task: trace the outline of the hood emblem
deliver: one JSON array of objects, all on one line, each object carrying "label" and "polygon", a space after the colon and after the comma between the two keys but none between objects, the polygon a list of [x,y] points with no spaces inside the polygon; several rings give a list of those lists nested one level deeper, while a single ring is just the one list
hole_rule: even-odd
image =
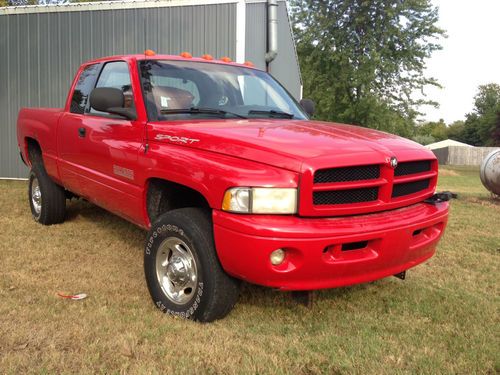
[{"label": "hood emblem", "polygon": [[389,162],[390,166],[394,169],[398,166],[398,162],[397,158],[393,156],[393,157],[390,158]]}]

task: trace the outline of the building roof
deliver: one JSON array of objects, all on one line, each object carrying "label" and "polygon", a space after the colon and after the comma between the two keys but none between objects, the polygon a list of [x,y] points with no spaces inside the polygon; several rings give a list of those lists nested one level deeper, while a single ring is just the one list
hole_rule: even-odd
[{"label": "building roof", "polygon": [[426,145],[425,147],[431,150],[436,149],[443,148],[451,146],[459,146],[470,147],[474,147],[474,146],[464,143],[456,141],[451,139],[441,141]]},{"label": "building roof", "polygon": [[16,6],[0,7],[0,15],[35,13],[66,12],[77,11],[100,10],[125,9],[146,8],[172,7],[177,6],[208,5],[212,5],[243,2],[247,3],[260,2],[264,0],[105,0],[103,1],[84,2],[53,4],[22,5]]}]

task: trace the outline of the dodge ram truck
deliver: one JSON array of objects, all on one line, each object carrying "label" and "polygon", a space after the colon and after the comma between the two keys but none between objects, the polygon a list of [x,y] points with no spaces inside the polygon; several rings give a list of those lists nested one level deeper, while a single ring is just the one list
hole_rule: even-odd
[{"label": "dodge ram truck", "polygon": [[186,52],[178,56],[160,55],[148,50],[145,54],[108,57],[84,63],[76,74],[63,109],[46,108],[20,109],[17,126],[18,144],[22,158],[30,168],[28,196],[33,217],[39,223],[49,225],[64,222],[67,199],[80,197],[148,230],[144,253],[145,280],[154,303],[162,312],[203,322],[219,319],[228,314],[238,299],[240,282],[244,281],[286,291],[308,291],[367,282],[402,273],[432,256],[447,224],[448,202],[435,192],[438,175],[437,161],[432,152],[409,140],[368,128],[309,120],[314,104],[306,100],[299,103],[269,74],[253,67],[252,63],[238,64],[227,58],[216,60],[208,55],[196,59]]}]

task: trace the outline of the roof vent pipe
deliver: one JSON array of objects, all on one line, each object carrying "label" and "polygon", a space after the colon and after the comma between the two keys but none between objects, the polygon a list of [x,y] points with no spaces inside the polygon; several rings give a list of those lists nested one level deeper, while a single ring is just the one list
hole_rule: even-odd
[{"label": "roof vent pipe", "polygon": [[267,15],[268,21],[268,27],[267,31],[268,37],[268,50],[265,57],[267,65],[271,62],[277,57],[278,51],[278,0],[268,0],[268,11]]}]

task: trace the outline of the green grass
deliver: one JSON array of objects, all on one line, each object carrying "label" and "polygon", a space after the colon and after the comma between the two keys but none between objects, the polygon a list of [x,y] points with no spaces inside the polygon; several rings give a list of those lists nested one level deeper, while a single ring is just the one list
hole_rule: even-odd
[{"label": "green grass", "polygon": [[[203,325],[163,315],[151,303],[143,276],[142,253],[145,232],[107,212],[83,202],[71,202],[66,224],[49,227],[38,225],[30,217],[25,182],[1,181],[0,258],[0,373],[14,374],[25,373],[214,373],[372,374],[415,373],[494,374],[500,372],[499,266],[500,246],[500,203],[492,200],[480,183],[477,170],[442,169],[439,189],[457,192],[460,198],[453,201],[448,228],[434,258],[408,272],[406,281],[390,278],[367,284],[318,292],[312,310],[295,304],[288,294],[250,285],[243,286],[239,303],[225,320]],[[55,295],[57,291],[89,293],[88,299],[79,302],[62,300]]]}]

